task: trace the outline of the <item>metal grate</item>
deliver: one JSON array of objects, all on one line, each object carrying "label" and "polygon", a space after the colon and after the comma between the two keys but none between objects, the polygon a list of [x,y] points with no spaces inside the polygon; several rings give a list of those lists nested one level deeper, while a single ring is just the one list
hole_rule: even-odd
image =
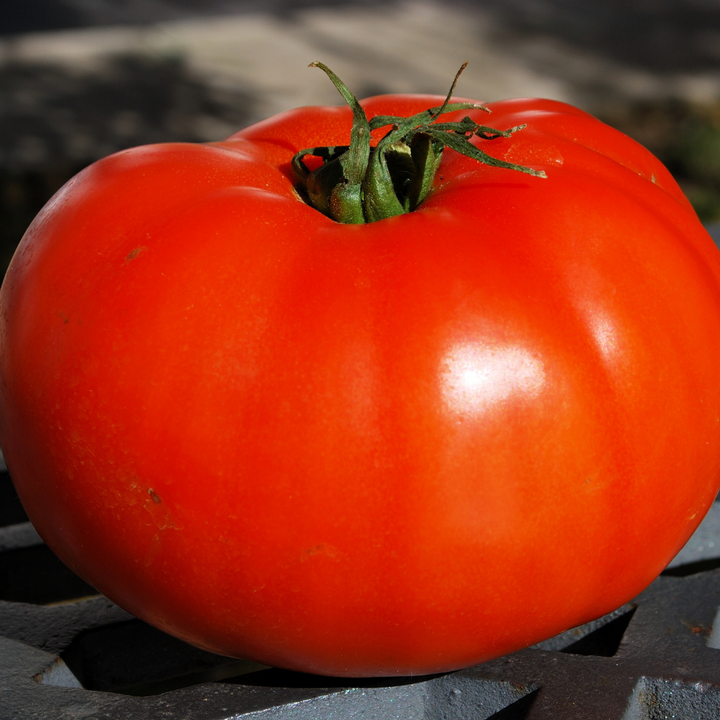
[{"label": "metal grate", "polygon": [[591,720],[720,719],[720,621],[714,625],[720,599],[720,564],[720,503],[715,503],[706,520],[664,575],[630,604],[605,617],[530,648],[467,670],[434,677],[350,681],[301,675],[218,656],[193,648],[130,616],[72,574],[50,552],[28,522],[6,472],[0,475],[0,720],[162,720],[239,720],[243,718],[309,720],[345,718],[422,720]]}]

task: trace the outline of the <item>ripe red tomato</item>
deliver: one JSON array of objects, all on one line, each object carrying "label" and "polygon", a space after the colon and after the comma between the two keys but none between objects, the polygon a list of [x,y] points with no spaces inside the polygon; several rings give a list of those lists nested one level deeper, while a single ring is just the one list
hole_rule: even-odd
[{"label": "ripe red tomato", "polygon": [[[720,256],[670,174],[644,148],[578,109],[544,99],[490,103],[495,128],[527,124],[527,129],[486,146],[498,158],[547,171],[547,180],[482,165],[448,149],[428,199],[412,213],[364,225],[341,225],[305,204],[294,191],[289,160],[300,148],[347,143],[351,120],[349,108],[310,107],[281,114],[217,143],[156,145],[120,152],[84,170],[52,199],[29,228],[0,292],[0,440],[21,499],[44,540],[73,570],[134,615],[205,649],[292,669],[343,676],[435,673],[466,666],[515,650],[606,613],[632,598],[654,579],[690,536],[718,492],[720,459]],[[415,114],[440,100],[431,96],[385,96],[363,101],[368,114]]]}]

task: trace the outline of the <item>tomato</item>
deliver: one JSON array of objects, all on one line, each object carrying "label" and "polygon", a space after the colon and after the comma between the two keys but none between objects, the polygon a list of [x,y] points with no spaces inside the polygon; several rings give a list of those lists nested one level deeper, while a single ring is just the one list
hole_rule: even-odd
[{"label": "tomato", "polygon": [[[302,148],[347,143],[352,120],[350,108],[304,107],[271,118],[217,143],[152,145],[119,152],[88,167],[56,194],[25,233],[0,292],[0,441],[21,500],[42,537],[69,567],[130,613],[201,648],[285,668],[341,676],[425,674],[468,666],[519,649],[608,612],[634,597],[658,575],[696,528],[718,491],[720,472],[720,255],[668,171],[641,146],[578,109],[554,101],[527,99],[489,103],[498,129],[527,124],[523,131],[482,144],[491,156],[547,172],[544,179],[486,165],[447,149],[429,195],[415,211],[367,224],[340,224],[305,203],[295,189],[290,160]],[[362,101],[368,116],[417,114],[440,99],[426,96],[381,96]],[[481,119],[480,109],[452,115]]]}]

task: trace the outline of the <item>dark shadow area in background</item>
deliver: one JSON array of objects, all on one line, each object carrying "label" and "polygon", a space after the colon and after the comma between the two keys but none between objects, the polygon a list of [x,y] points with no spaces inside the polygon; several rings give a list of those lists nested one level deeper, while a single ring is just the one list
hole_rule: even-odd
[{"label": "dark shadow area in background", "polygon": [[180,141],[199,142],[221,138],[244,125],[253,114],[253,97],[239,90],[224,92],[210,86],[191,72],[182,58],[162,58],[146,55],[114,56],[91,70],[81,71],[50,63],[28,62],[8,62],[0,66],[0,85],[3,103],[0,109],[0,166],[10,168],[47,167],[48,163],[73,164],[91,161],[124,148],[146,143]]},{"label": "dark shadow area in background", "polygon": [[0,6],[0,35],[6,36],[30,32],[36,32],[81,27],[85,25],[85,18],[83,13],[61,0],[4,0]]},{"label": "dark shadow area in background", "polygon": [[0,4],[0,37],[32,32],[102,26],[125,25],[140,25],[194,18],[244,13],[260,13],[282,17],[291,17],[293,13],[307,8],[387,4],[388,0],[155,0],[151,2],[143,0],[35,0],[3,0]]},{"label": "dark shadow area in background", "polygon": [[[503,31],[525,37],[549,36],[583,51],[592,53],[624,65],[657,73],[695,72],[716,68],[720,63],[720,2],[715,0],[530,0],[444,0],[444,4],[464,5],[469,11],[480,9],[490,14]],[[0,37],[29,32],[111,25],[138,25],[183,19],[231,14],[260,12],[291,20],[294,13],[310,7],[385,6],[392,0],[249,0],[140,0],[11,0],[0,2]]]}]

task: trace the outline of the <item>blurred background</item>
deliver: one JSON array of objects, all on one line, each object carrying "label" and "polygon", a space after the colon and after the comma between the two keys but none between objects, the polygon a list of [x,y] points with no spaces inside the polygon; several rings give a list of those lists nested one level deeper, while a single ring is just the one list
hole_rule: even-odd
[{"label": "blurred background", "polygon": [[673,172],[705,223],[720,222],[720,0],[351,0],[2,0],[0,7],[0,274],[34,214],[65,181],[95,159],[129,146],[160,141],[207,141],[221,139],[246,125],[280,111],[304,104],[341,104],[341,100],[323,73],[306,66],[317,59],[332,67],[359,97],[387,92],[426,92],[444,94],[460,63],[470,60],[456,93],[488,101],[521,96],[542,96],[572,102],[631,135],[659,156]]}]

